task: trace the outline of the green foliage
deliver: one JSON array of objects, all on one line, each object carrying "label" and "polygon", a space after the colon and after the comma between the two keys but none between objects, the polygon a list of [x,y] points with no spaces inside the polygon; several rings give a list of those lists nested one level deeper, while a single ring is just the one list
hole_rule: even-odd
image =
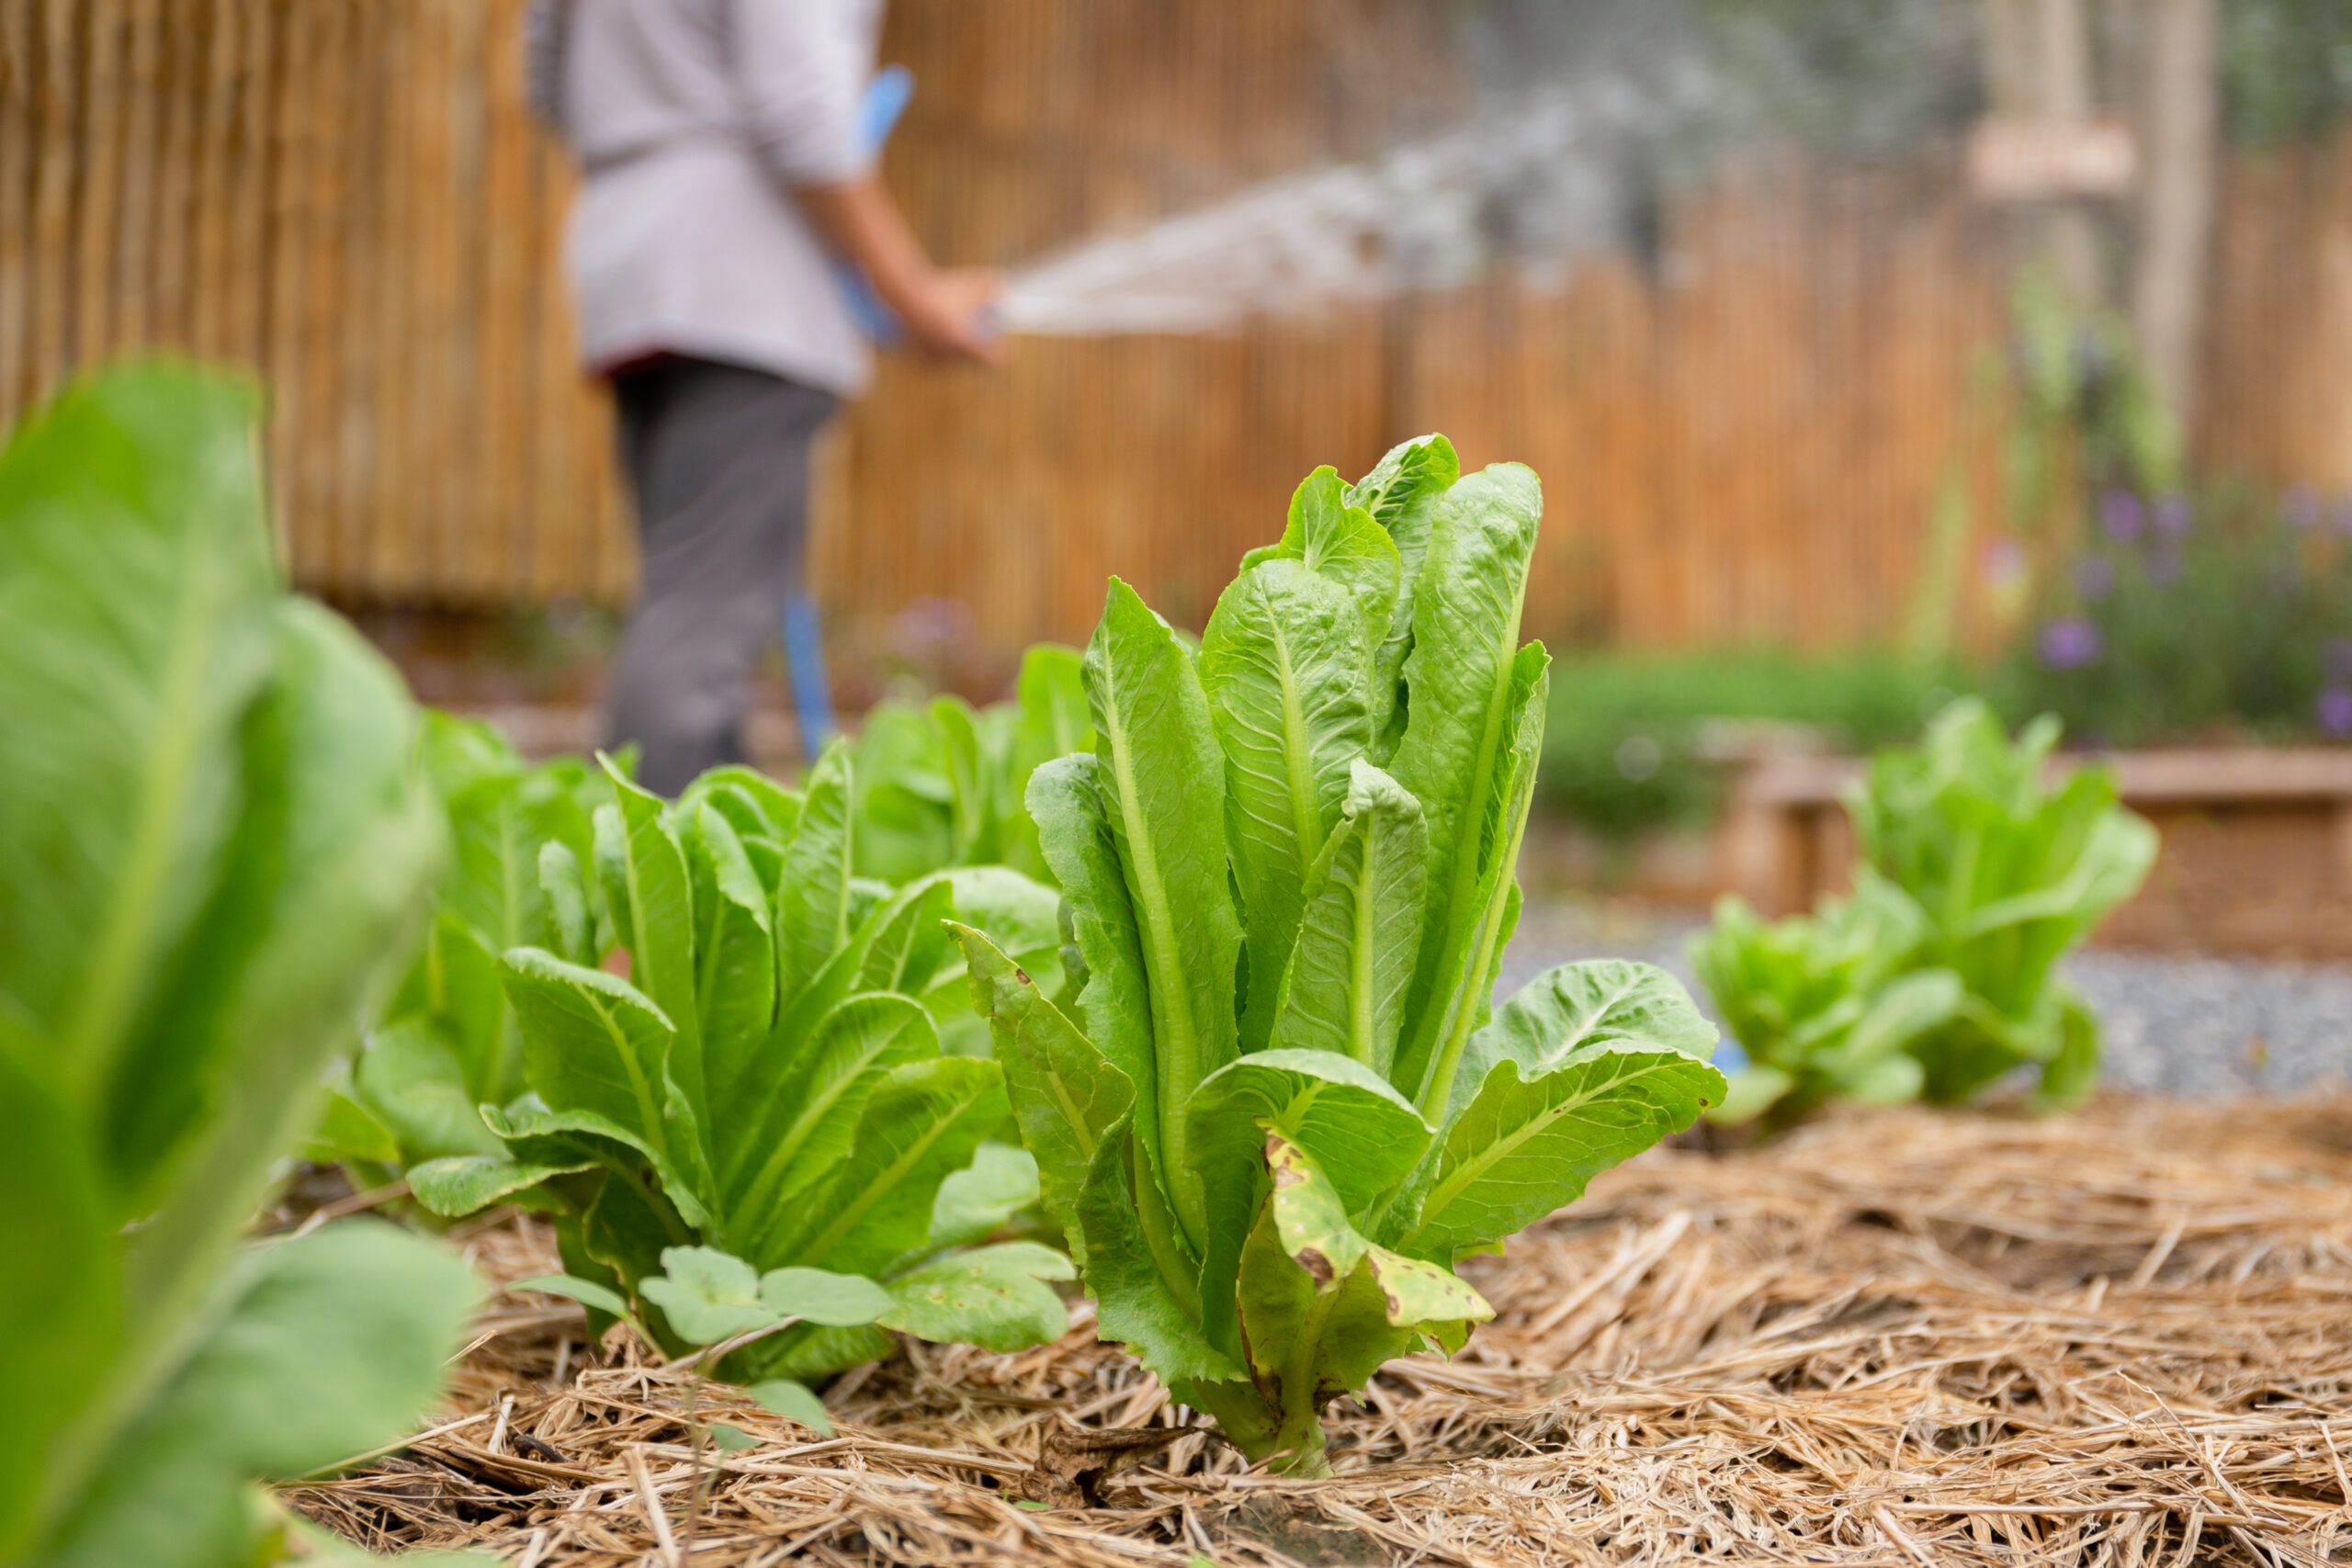
[{"label": "green foliage", "polygon": [[2086,310],[2072,299],[2053,268],[2039,265],[2022,270],[2013,290],[2014,350],[2008,413],[2002,439],[2007,521],[2018,530],[2070,529],[2082,523],[2086,499],[2098,487],[2122,483],[2148,492],[2177,490],[2184,477],[2183,434],[2140,363],[2129,323],[2111,312]]},{"label": "green foliage", "polygon": [[[1712,61],[1732,103],[1720,111],[1726,130],[1762,124],[1834,155],[1871,159],[1905,155],[1962,130],[1984,110],[1982,6],[1942,0],[1705,0],[1698,11],[1708,28]],[[2227,0],[2217,6],[2222,105],[2227,137],[2235,144],[2259,146],[2326,134],[2352,107],[2352,6],[2344,0]],[[2120,63],[2129,64],[2143,6],[2118,7],[2102,31],[2125,47]]]},{"label": "green foliage", "polygon": [[85,380],[19,432],[0,463],[0,1323],[14,1371],[0,1439],[0,1562],[58,1568],[236,1568],[266,1559],[274,1528],[250,1483],[324,1467],[400,1431],[427,1406],[475,1296],[463,1264],[421,1240],[364,1223],[241,1251],[238,1235],[314,1113],[322,1067],[413,949],[440,847],[434,816],[409,763],[414,714],[396,675],[335,617],[283,592],[261,503],[254,396],[243,386],[179,368],[142,367]]},{"label": "green foliage", "polygon": [[2233,0],[2220,7],[2225,120],[2233,141],[2257,146],[2326,133],[2352,108],[2352,6],[2344,0]]},{"label": "green foliage", "polygon": [[[1059,940],[1053,893],[998,866],[935,873],[893,890],[854,877],[853,770],[843,747],[821,757],[797,795],[738,769],[717,770],[666,805],[606,763],[608,801],[593,811],[586,881],[569,810],[552,812],[560,836],[517,846],[507,865],[539,867],[542,944],[506,948],[497,966],[519,1042],[518,1094],[479,1109],[489,1147],[423,1161],[408,1172],[418,1201],[447,1216],[513,1201],[553,1210],[568,1273],[605,1293],[582,1296],[598,1314],[628,1315],[673,1353],[731,1336],[720,1308],[760,1311],[752,1285],[820,1270],[895,1292],[892,1311],[847,1324],[812,1311],[728,1358],[732,1375],[814,1378],[886,1351],[875,1324],[1008,1348],[1059,1334],[1063,1317],[1034,1274],[1021,1293],[1025,1317],[967,1295],[960,1311],[938,1296],[940,1254],[963,1261],[989,1256],[958,1251],[1035,1198],[1035,1171],[1015,1151],[983,1147],[1008,1122],[1001,1075],[993,1061],[943,1053],[939,1018],[969,1020],[962,956],[941,926],[952,915],[988,930],[1051,978]],[[627,979],[598,965],[609,956],[602,928],[625,956]]]},{"label": "green foliage", "polygon": [[2147,500],[2130,489],[2109,491],[2064,578],[2050,585],[2038,623],[1993,675],[1990,685],[2004,711],[2016,715],[2056,713],[2072,732],[2098,744],[2125,746],[2215,738],[2342,740],[2352,737],[2352,502],[2298,490],[2278,503],[2233,487],[2218,487],[2194,504],[2185,495]]},{"label": "green foliage", "polygon": [[1699,11],[1708,28],[1712,62],[1732,102],[1726,130],[1760,124],[1837,157],[1880,159],[1907,155],[1932,140],[1958,133],[1983,110],[1978,8],[1944,0],[1703,0]]},{"label": "green foliage", "polygon": [[1745,728],[1794,727],[1830,748],[1865,750],[1911,739],[1950,692],[1959,673],[1939,664],[1874,653],[1808,656],[1764,648],[1682,653],[1582,655],[1564,663],[1553,695],[1541,779],[1544,801],[1579,827],[1611,843],[1627,843],[1651,831],[1705,825],[1719,807],[1724,782],[1716,751],[1724,736]]},{"label": "green foliage", "polygon": [[1924,569],[1907,619],[1905,644],[1925,654],[1949,654],[1969,578],[1963,564],[1978,529],[1967,475],[1979,442],[1997,446],[2003,479],[1981,570],[1984,607],[2005,626],[2052,593],[2064,551],[2088,529],[2094,497],[2103,492],[2171,493],[2185,482],[2184,434],[2140,363],[2130,324],[2113,311],[2083,309],[2047,264],[2022,269],[2012,289],[2010,353],[1981,355],[1961,433],[1928,517]]},{"label": "green foliage", "polygon": [[1925,1084],[1925,1067],[1910,1048],[1922,1035],[1951,1020],[1965,999],[1958,977],[1946,968],[1917,966],[1925,925],[1916,905],[1881,883],[1865,897],[1827,902],[1819,914],[1765,923],[1736,897],[1719,901],[1712,928],[1692,944],[1693,966],[1747,1057],[1747,1066],[1732,1076],[1727,1098],[1708,1112],[1710,1120],[1740,1124],[1761,1118],[1768,1127],[1782,1127],[1832,1100],[1898,1104],[1919,1097]]},{"label": "green foliage", "polygon": [[1989,706],[1966,698],[1939,715],[1919,747],[1883,753],[1848,802],[1863,858],[1853,899],[1814,916],[1766,926],[1735,900],[1719,908],[1716,925],[1693,949],[1702,977],[1752,1062],[1724,1103],[1724,1118],[1787,1120],[1829,1098],[1962,1103],[2022,1067],[2036,1074],[2038,1103],[2052,1110],[2075,1104],[2095,1087],[2098,1066],[2098,1021],[2055,972],[2057,962],[2142,884],[2157,852],[2154,829],[2118,804],[2113,779],[2103,768],[2078,768],[2053,788],[2044,778],[2059,729],[2054,720],[2037,721],[2012,745]]},{"label": "green foliage", "polygon": [[1040,764],[1091,744],[1077,651],[1047,643],[1032,647],[1023,659],[1013,700],[976,710],[956,695],[942,696],[923,705],[894,700],[878,704],[868,715],[854,744],[858,787],[854,805],[858,874],[896,884],[946,866],[1003,864],[1038,880],[1051,880],[1023,802],[1029,777]]},{"label": "green foliage", "polygon": [[[1055,1338],[1067,1327],[1067,1311],[1052,1284],[1075,1275],[1068,1258],[1036,1243],[1015,1241],[938,1257],[887,1287],[865,1276],[796,1265],[760,1272],[737,1257],[705,1247],[671,1247],[660,1253],[660,1271],[639,1281],[639,1295],[663,1314],[670,1339],[694,1348],[697,1370],[784,1331],[805,1325],[817,1329],[898,1329],[931,1339],[962,1339],[1001,1351],[1022,1348]],[[830,1437],[831,1424],[819,1396],[797,1377],[775,1377],[754,1382],[747,1391],[762,1406]],[[641,1335],[649,1333],[616,1292],[598,1281],[563,1274],[520,1281],[513,1289],[562,1295],[626,1321]],[[713,1434],[724,1448],[748,1448],[751,1440],[738,1430],[721,1426]]]},{"label": "green foliage", "polygon": [[2060,729],[2054,719],[2037,720],[2011,745],[1994,712],[1980,701],[1964,699],[1938,716],[1919,748],[1882,754],[1849,805],[1864,863],[1859,885],[1883,884],[1912,899],[1926,919],[1919,961],[1958,975],[1968,998],[1960,1014],[1918,1042],[1927,1097],[1942,1103],[1962,1100],[2023,1064],[2039,1067],[2041,1102],[2054,1108],[2077,1102],[2097,1082],[2097,1023],[2055,973],[2056,962],[2143,883],[2159,846],[2152,826],[2120,805],[2112,774],[2101,767],[2080,767],[2052,788],[2044,773]]},{"label": "green foliage", "polygon": [[1299,487],[1282,541],[1248,556],[1194,650],[1118,581],[1083,662],[1095,746],[1036,770],[1027,800],[1063,895],[1076,1002],[1068,1008],[979,931],[958,929],[1051,1215],[1063,1226],[1108,1337],[1126,1341],[1184,1402],[1211,1414],[1248,1453],[1306,1472],[1324,1468],[1321,1409],[1421,1342],[1453,1350],[1490,1311],[1452,1267],[1578,1194],[1590,1176],[1690,1122],[1724,1085],[1706,1059],[1715,1037],[1672,980],[1641,964],[1591,964],[1553,971],[1496,1011],[1490,991],[1519,902],[1513,870],[1533,786],[1547,690],[1544,652],[1519,643],[1520,611],[1541,503],[1532,474],[1510,465],[1462,479],[1451,446],[1435,436],[1401,447],[1354,487],[1322,468]]},{"label": "green foliage", "polygon": [[521,1037],[499,977],[499,955],[516,945],[608,947],[611,925],[597,885],[568,874],[541,874],[546,856],[575,868],[594,862],[592,813],[612,796],[602,773],[576,757],[527,765],[494,726],[428,710],[418,750],[451,844],[423,951],[400,984],[334,1093],[310,1153],[367,1170],[448,1156],[496,1155],[501,1145],[478,1114],[481,1104],[505,1104],[523,1091]]}]

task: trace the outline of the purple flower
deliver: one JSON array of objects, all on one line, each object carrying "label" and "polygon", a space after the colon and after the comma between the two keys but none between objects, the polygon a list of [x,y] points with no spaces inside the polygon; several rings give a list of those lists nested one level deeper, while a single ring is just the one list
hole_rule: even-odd
[{"label": "purple flower", "polygon": [[2019,542],[2013,537],[2000,536],[1987,541],[1983,550],[1980,566],[1981,576],[1988,586],[1998,588],[2013,587],[2025,574],[2025,556]]},{"label": "purple flower", "polygon": [[2079,669],[2098,660],[2104,642],[2099,628],[2086,618],[2072,617],[2052,621],[2042,627],[2038,642],[2038,655],[2042,664],[2053,670]]},{"label": "purple flower", "polygon": [[2322,521],[2324,510],[2322,497],[2309,485],[2298,484],[2288,491],[2282,504],[2282,517],[2290,526],[2299,531],[2309,531]]},{"label": "purple flower", "polygon": [[2100,525],[2107,536],[2116,543],[2129,543],[2137,538],[2143,525],[2144,511],[2140,497],[2129,490],[2109,489],[2102,495],[2099,510]]},{"label": "purple flower", "polygon": [[2155,532],[2176,539],[2188,531],[2192,519],[2190,505],[2187,498],[2178,494],[2169,494],[2159,499],[2154,509],[2153,519]]},{"label": "purple flower", "polygon": [[2073,579],[2077,592],[2086,602],[2096,603],[2107,598],[2115,585],[2115,571],[2112,562],[2107,557],[2093,554],[2080,557],[2074,567]]},{"label": "purple flower", "polygon": [[2336,739],[2352,738],[2352,689],[2341,684],[2331,684],[2320,693],[2315,705],[2315,715],[2318,726],[2323,732]]}]

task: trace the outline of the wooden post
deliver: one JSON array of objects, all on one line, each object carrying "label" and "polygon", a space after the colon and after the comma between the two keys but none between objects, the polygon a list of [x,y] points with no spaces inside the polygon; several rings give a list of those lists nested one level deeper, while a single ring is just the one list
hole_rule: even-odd
[{"label": "wooden post", "polygon": [[[2088,17],[2085,0],[1984,0],[1984,51],[1987,90],[1996,115],[2037,121],[2054,128],[2087,126],[2093,119],[2094,98]],[[2095,215],[2078,199],[2052,200],[2041,222],[2042,247],[2069,298],[2081,307],[2097,306],[2104,298]]]},{"label": "wooden post", "polygon": [[2213,216],[2219,104],[2216,0],[2143,0],[2143,184],[2132,320],[2143,365],[2178,424],[2187,431],[2195,416],[2196,384]]}]

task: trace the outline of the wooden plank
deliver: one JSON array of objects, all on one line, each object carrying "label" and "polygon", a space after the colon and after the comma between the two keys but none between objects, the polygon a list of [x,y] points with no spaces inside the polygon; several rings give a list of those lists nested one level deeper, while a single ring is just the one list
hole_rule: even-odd
[{"label": "wooden plank", "polygon": [[74,336],[75,359],[85,364],[105,355],[113,344],[112,318],[116,297],[102,266],[116,253],[115,235],[121,213],[124,108],[122,93],[127,32],[121,0],[88,0],[84,9],[87,40],[85,71],[86,95],[81,138],[84,186],[74,243],[76,262],[85,274],[75,304]]},{"label": "wooden plank", "polygon": [[[2054,780],[2087,765],[2112,771],[2120,793],[2128,805],[2174,807],[2249,801],[2270,803],[2352,800],[2352,751],[2324,748],[2233,748],[2226,749],[2153,749],[2112,754],[2071,752],[2053,759],[2050,774]],[[1770,752],[1739,767],[1735,793],[1744,805],[1760,808],[1796,809],[1833,804],[1865,773],[1866,764],[1853,758]]]},{"label": "wooden plank", "polygon": [[[0,211],[17,216],[31,211],[40,134],[35,20],[37,14],[28,5],[0,6]],[[37,249],[31,224],[15,216],[0,225],[0,408],[21,409],[32,400],[36,391],[30,385],[32,302],[31,266]]]},{"label": "wooden plank", "polygon": [[69,328],[74,315],[74,270],[72,246],[80,114],[84,95],[78,74],[72,0],[44,0],[40,9],[36,47],[40,73],[37,178],[29,216],[34,240],[29,296],[32,384],[39,389],[55,389],[71,368]]},{"label": "wooden plank", "polygon": [[154,126],[155,163],[153,222],[146,248],[125,255],[130,288],[143,295],[153,310],[142,343],[152,345],[189,351],[194,231],[194,163],[203,88],[202,62],[211,7],[208,0],[166,0],[159,12],[158,112]]},{"label": "wooden plank", "polygon": [[130,0],[129,73],[121,96],[120,118],[114,130],[123,143],[121,213],[113,254],[87,258],[85,264],[97,271],[110,297],[114,343],[126,347],[143,347],[153,343],[152,289],[145,268],[160,220],[157,191],[164,32],[164,0]]}]

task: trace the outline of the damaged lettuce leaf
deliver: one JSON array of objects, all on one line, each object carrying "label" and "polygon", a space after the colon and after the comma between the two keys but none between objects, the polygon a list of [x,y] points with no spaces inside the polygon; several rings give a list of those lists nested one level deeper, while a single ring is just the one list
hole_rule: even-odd
[{"label": "damaged lettuce leaf", "polygon": [[1509,464],[1466,477],[1442,436],[1402,446],[1354,487],[1322,468],[1299,487],[1282,540],[1248,555],[1194,649],[1116,580],[1082,666],[1094,743],[1035,771],[1027,800],[1062,897],[1070,1005],[981,932],[959,927],[977,1005],[991,1021],[1016,1119],[1108,1337],[1125,1341],[1185,1402],[1211,1415],[1250,1456],[1305,1474],[1326,1470],[1322,1408],[1417,1346],[1454,1350],[1491,1311],[1453,1268],[1579,1195],[1589,1178],[1690,1123],[1724,1088],[1708,1061],[1715,1035],[1673,979],[1635,963],[1568,965],[1540,977],[1497,1010],[1491,990],[1520,904],[1514,874],[1540,745],[1549,671],[1542,647],[1520,644],[1521,612],[1541,505],[1534,476]]}]

